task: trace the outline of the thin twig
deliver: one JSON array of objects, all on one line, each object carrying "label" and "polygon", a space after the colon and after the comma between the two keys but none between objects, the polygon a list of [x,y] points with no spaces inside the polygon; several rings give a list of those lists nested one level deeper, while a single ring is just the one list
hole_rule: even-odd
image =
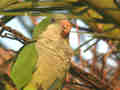
[{"label": "thin twig", "polygon": [[93,56],[94,54],[92,61],[91,68],[91,72],[95,74],[97,76],[99,76],[99,72],[100,72],[98,67],[97,66],[97,62],[98,58],[96,54],[96,44],[92,50]]},{"label": "thin twig", "polygon": [[89,84],[97,90],[105,90],[109,88],[109,90],[112,90],[110,86],[109,86],[104,82],[102,82],[100,78],[95,76],[95,75],[90,74],[92,73],[88,73],[84,71],[78,67],[73,63],[72,62],[72,67],[70,69],[70,73],[74,76],[78,78],[84,82],[85,83]]},{"label": "thin twig", "polygon": [[110,56],[113,50],[113,48],[109,50],[104,56],[102,62],[101,75],[101,79],[104,80],[105,80],[106,76],[105,74],[106,70],[105,72],[106,63],[108,56]]},{"label": "thin twig", "polygon": [[[31,40],[20,33],[16,30],[14,30],[10,27],[9,26],[5,26],[5,25],[1,20],[0,24],[2,28],[0,34],[1,37],[6,37],[12,39],[14,39],[15,41],[15,39],[25,44],[26,43]],[[2,35],[2,34],[4,30],[8,30],[7,31],[12,33],[14,37],[9,37],[8,34]]]}]

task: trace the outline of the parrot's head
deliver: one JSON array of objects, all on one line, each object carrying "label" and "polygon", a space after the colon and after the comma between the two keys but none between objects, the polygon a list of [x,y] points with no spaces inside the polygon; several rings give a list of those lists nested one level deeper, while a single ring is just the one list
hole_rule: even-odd
[{"label": "parrot's head", "polygon": [[62,14],[58,14],[60,15],[55,15],[54,18],[53,16],[51,20],[54,24],[54,22],[59,24],[62,28],[62,30],[61,35],[65,38],[67,38],[72,27],[72,24],[71,24],[69,19],[66,15]]}]

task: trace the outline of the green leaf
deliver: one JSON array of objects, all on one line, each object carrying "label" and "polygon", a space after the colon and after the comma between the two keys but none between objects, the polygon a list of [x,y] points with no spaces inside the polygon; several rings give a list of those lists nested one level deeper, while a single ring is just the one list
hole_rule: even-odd
[{"label": "green leaf", "polygon": [[51,22],[51,17],[49,16],[47,17],[36,26],[32,35],[33,35],[33,39],[34,39],[38,38],[38,34],[39,35],[43,32],[45,32],[43,31],[47,29],[45,29]]},{"label": "green leaf", "polygon": [[35,43],[31,43],[23,47],[19,54],[18,55],[16,59],[16,63],[12,66],[10,76],[18,89],[19,89],[25,86],[32,78],[32,73],[35,68],[36,63],[37,59],[38,55],[37,57],[37,52],[35,48]]},{"label": "green leaf", "polygon": [[18,2],[18,0],[0,0],[0,9],[3,9],[8,7],[9,6],[13,5],[13,4]]}]

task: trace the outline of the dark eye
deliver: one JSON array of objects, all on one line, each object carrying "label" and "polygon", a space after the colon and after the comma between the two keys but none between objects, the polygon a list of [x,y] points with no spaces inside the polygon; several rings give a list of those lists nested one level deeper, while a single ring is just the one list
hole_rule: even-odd
[{"label": "dark eye", "polygon": [[118,6],[116,7],[120,8],[120,0],[114,0],[114,3]]},{"label": "dark eye", "polygon": [[54,23],[56,20],[53,18],[51,18],[51,22]]},{"label": "dark eye", "polygon": [[65,25],[63,25],[61,26],[65,29],[66,28]]}]

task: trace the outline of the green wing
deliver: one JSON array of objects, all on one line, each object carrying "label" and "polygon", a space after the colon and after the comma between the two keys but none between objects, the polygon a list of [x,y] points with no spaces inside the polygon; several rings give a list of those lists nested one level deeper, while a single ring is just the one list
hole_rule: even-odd
[{"label": "green wing", "polygon": [[[29,82],[32,78],[32,73],[35,68],[35,66],[37,59],[38,55],[37,57],[37,52],[35,48],[35,43],[32,43],[27,45],[23,48],[22,49],[18,55],[17,60],[16,58],[16,62],[12,67],[10,76],[18,89],[24,87],[28,82],[29,84]],[[48,17],[46,18],[36,26],[34,32],[32,33],[33,37],[33,39],[38,37],[38,35],[42,33],[45,29],[51,22],[51,17]]]},{"label": "green wing", "polygon": [[36,26],[33,33],[32,32],[33,38],[34,39],[38,38],[38,35],[42,33],[42,31],[43,33],[45,29],[46,30],[45,28],[51,23],[51,17],[49,16],[47,17]]},{"label": "green wing", "polygon": [[35,43],[32,43],[27,45],[23,48],[22,49],[17,57],[16,62],[12,67],[11,70],[10,76],[15,84],[17,88],[21,88],[25,86],[32,78],[32,73],[35,68],[35,66],[38,56],[37,57],[37,52],[35,48]]}]

